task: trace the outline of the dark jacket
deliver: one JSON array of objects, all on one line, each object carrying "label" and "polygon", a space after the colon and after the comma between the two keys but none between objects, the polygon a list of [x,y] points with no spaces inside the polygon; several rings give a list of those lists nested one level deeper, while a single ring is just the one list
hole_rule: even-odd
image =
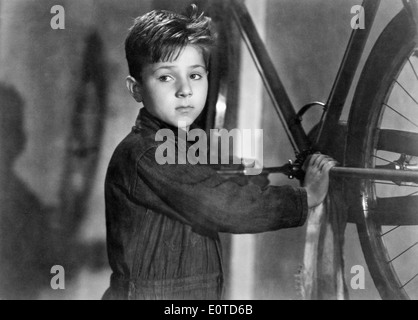
[{"label": "dark jacket", "polygon": [[177,129],[169,126],[153,116],[143,107],[132,130],[116,149],[109,164],[105,185],[106,217],[108,255],[112,270],[111,285],[103,299],[221,299],[223,282],[222,263],[218,232],[235,233],[257,233],[304,225],[308,213],[306,189],[287,186],[269,186],[263,189],[254,184],[241,184],[234,180],[221,177],[210,165],[193,164],[158,164],[155,158],[156,151],[161,142],[154,141],[158,129],[169,128],[176,133]]}]

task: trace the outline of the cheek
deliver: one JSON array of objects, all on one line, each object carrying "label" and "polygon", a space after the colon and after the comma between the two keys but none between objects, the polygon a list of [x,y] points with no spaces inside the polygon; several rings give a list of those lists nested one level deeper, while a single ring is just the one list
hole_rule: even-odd
[{"label": "cheek", "polygon": [[208,92],[208,82],[206,81],[200,85],[198,89],[199,95],[199,99],[202,100],[206,101],[207,96]]},{"label": "cheek", "polygon": [[148,89],[148,100],[154,105],[158,107],[159,106],[164,103],[166,97],[167,97],[167,91],[161,88],[157,85],[154,86],[150,86]]}]

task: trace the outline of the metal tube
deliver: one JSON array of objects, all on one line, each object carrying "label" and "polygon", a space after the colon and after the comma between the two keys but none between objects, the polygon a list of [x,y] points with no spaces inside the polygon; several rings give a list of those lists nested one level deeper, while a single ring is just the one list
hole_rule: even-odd
[{"label": "metal tube", "polygon": [[345,103],[361,58],[381,1],[382,0],[364,0],[363,4],[365,15],[365,21],[366,27],[364,30],[360,29],[355,29],[352,33],[333,87],[327,102],[327,110],[321,120],[322,124],[317,139],[315,147],[323,153],[329,153],[327,146],[333,145],[330,142],[334,137],[335,126],[337,126]]},{"label": "metal tube", "polygon": [[251,55],[268,93],[272,100],[273,105],[279,117],[282,122],[286,133],[293,148],[297,151],[301,152],[310,148],[310,142],[301,124],[296,121],[297,116],[294,108],[279,76],[264,44],[258,33],[254,23],[245,5],[242,0],[231,0],[231,9],[238,28],[241,33]]},{"label": "metal tube", "polygon": [[[340,177],[356,179],[367,179],[387,181],[398,182],[413,182],[418,183],[418,172],[414,171],[402,170],[376,169],[370,168],[357,168],[337,167],[333,167],[330,172],[330,176],[335,177]],[[289,174],[289,169],[287,165],[280,167],[269,167],[263,168],[261,174],[265,174],[265,175],[273,173]],[[219,170],[218,173],[226,175],[244,175],[246,170]]]},{"label": "metal tube", "polygon": [[413,182],[418,183],[418,172],[415,171],[399,170],[375,169],[371,168],[353,168],[339,167],[335,167],[330,170],[330,175],[336,177],[342,177],[362,179],[384,180],[388,181]]}]

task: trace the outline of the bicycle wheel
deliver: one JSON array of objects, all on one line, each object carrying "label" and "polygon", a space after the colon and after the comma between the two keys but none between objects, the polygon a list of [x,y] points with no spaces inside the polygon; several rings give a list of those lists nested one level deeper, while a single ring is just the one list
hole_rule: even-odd
[{"label": "bicycle wheel", "polygon": [[[417,27],[404,9],[392,21],[383,32],[376,43],[367,61],[359,82],[349,117],[346,159],[346,166],[373,168],[380,167],[414,170],[418,169],[418,60]],[[418,299],[418,224],[418,184],[412,183],[363,180],[348,182],[349,191],[354,191],[353,208],[361,245],[368,267],[377,289],[383,299]]]}]

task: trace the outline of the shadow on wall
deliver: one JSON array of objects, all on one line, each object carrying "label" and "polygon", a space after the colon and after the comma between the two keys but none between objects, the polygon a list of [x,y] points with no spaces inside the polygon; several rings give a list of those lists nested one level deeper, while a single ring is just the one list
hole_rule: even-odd
[{"label": "shadow on wall", "polygon": [[23,128],[23,100],[15,89],[1,84],[0,89],[0,99],[1,127],[0,144],[1,148],[0,175],[1,182],[0,206],[1,210],[0,221],[0,299],[26,299],[35,298],[41,287],[48,283],[49,272],[48,267],[51,256],[49,230],[47,221],[50,209],[43,207],[36,197],[16,175],[13,170],[14,163],[20,153],[24,150],[26,138]]},{"label": "shadow on wall", "polygon": [[97,34],[92,34],[86,40],[86,52],[94,53],[96,64],[85,59],[83,66],[84,70],[75,102],[76,106],[73,118],[73,130],[70,134],[67,144],[67,154],[62,183],[61,199],[59,207],[55,208],[45,206],[19,177],[14,170],[15,161],[25,149],[26,135],[24,131],[24,101],[15,88],[0,83],[0,244],[0,299],[37,299],[45,296],[65,299],[65,293],[51,290],[51,280],[55,274],[51,274],[51,269],[55,264],[64,267],[66,282],[74,280],[81,268],[86,267],[95,270],[100,270],[107,265],[106,250],[103,241],[86,245],[77,240],[79,227],[85,216],[89,193],[94,175],[103,127],[102,118],[94,120],[95,127],[92,134],[91,118],[98,114],[104,117],[105,91],[104,75],[96,72],[95,67],[102,71],[102,62],[100,58],[100,40]]}]

